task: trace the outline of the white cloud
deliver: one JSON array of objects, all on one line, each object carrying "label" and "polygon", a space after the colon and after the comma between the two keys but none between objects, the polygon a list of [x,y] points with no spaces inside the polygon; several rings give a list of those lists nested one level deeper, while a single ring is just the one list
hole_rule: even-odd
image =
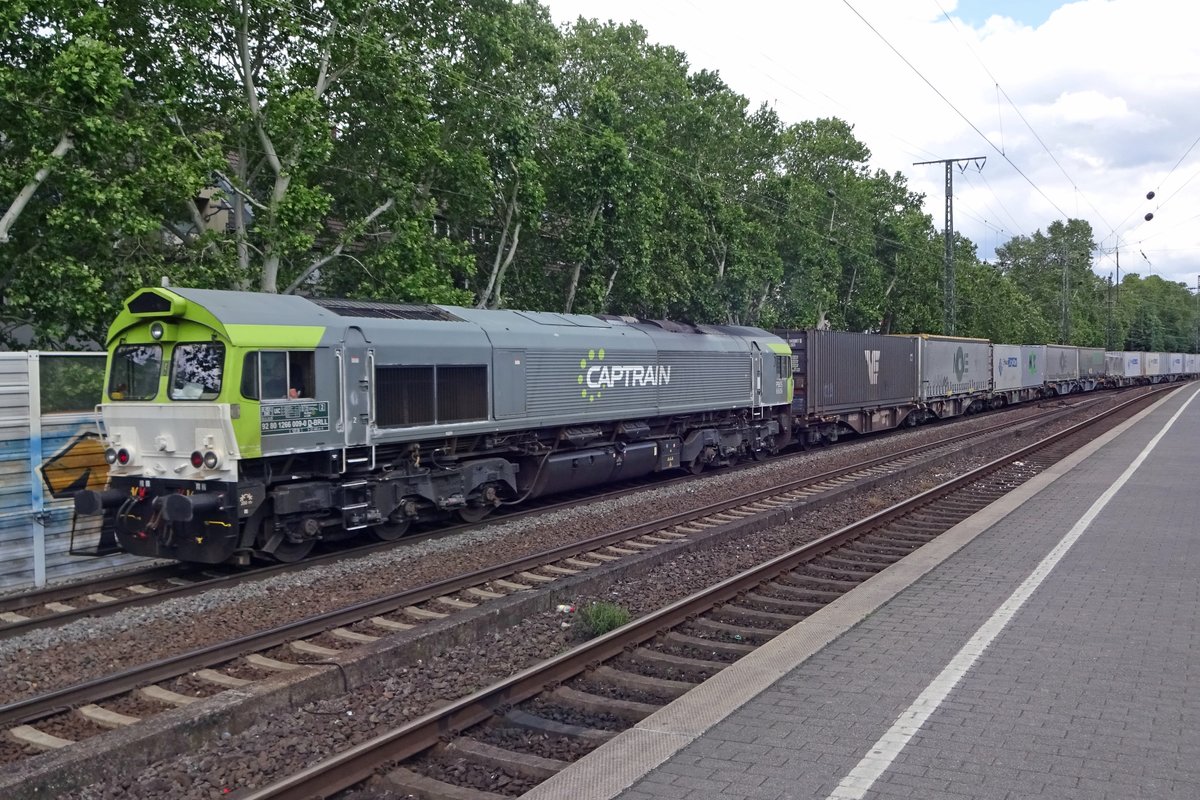
[{"label": "white cloud", "polygon": [[[1195,34],[1200,8],[1167,0],[1082,0],[1061,5],[1038,27],[1010,19],[1002,1],[979,27],[943,16],[942,7],[955,17],[953,0],[884,0],[804,2],[760,0],[735,4],[724,0],[546,0],[556,22],[570,22],[580,15],[622,21],[637,19],[655,40],[686,52],[693,67],[715,69],[736,90],[755,102],[770,102],[787,123],[824,115],[846,118],[873,153],[872,165],[908,175],[912,189],[927,194],[927,209],[941,225],[943,173],[937,166],[914,167],[912,161],[988,155],[983,174],[956,178],[956,227],[979,244],[983,256],[1009,235],[1043,229],[1063,214],[1089,219],[1102,246],[1111,250],[1116,240],[1137,257],[1137,272],[1149,271],[1142,249],[1156,273],[1194,285],[1200,266],[1200,179],[1185,183],[1200,170],[1200,144],[1174,172],[1170,170],[1200,133],[1200,39]],[[950,101],[943,100],[852,11],[851,5]],[[1102,255],[1098,271],[1112,270],[1112,255]],[[1152,202],[1143,197],[1152,188],[1159,194]],[[1155,212],[1154,222],[1141,221],[1147,211]]]}]

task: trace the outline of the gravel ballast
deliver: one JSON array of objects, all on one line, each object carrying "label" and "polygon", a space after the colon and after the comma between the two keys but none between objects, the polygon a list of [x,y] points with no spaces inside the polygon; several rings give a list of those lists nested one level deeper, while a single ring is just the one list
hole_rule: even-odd
[{"label": "gravel ballast", "polygon": [[[520,624],[484,638],[467,647],[452,648],[431,659],[415,662],[351,694],[308,705],[296,712],[268,719],[235,736],[226,736],[187,755],[104,786],[92,786],[65,797],[92,800],[103,798],[216,798],[233,789],[262,785],[354,744],[573,646],[577,632],[569,614],[547,613],[531,616]],[[801,511],[790,523],[746,538],[684,553],[635,578],[617,581],[593,596],[573,598],[577,606],[597,599],[617,603],[639,616],[779,554],[828,533],[863,515],[865,498],[855,495],[821,508]],[[924,490],[1007,452],[1011,446],[998,444],[948,465],[930,468],[872,491],[867,499],[869,507],[880,508]],[[852,447],[875,446],[883,442],[872,440]],[[731,484],[737,475],[714,476]],[[829,468],[829,460],[823,459],[819,471]],[[662,499],[655,502],[655,511],[662,511]],[[847,455],[848,462],[862,456]],[[829,457],[835,450],[819,453]]]}]

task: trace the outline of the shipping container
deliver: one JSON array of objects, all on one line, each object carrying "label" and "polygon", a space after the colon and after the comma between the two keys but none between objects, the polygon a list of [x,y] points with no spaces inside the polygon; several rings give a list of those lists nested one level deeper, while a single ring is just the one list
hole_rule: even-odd
[{"label": "shipping container", "polygon": [[1045,381],[1050,382],[1073,381],[1079,379],[1079,351],[1077,347],[1060,345],[1046,345],[1045,370]]},{"label": "shipping container", "polygon": [[1194,375],[1200,370],[1200,355],[1192,354],[1185,354],[1185,369],[1187,374]]},{"label": "shipping container", "polygon": [[1185,373],[1184,354],[1180,353],[1170,353],[1170,363],[1168,373],[1177,375]]},{"label": "shipping container", "polygon": [[1169,358],[1165,358],[1164,354],[1155,352],[1145,352],[1143,376],[1150,378],[1156,378],[1162,375],[1166,374],[1166,368],[1169,363]]},{"label": "shipping container", "polygon": [[1022,387],[1023,374],[1021,346],[1017,345],[994,344],[992,351],[993,377],[993,387],[996,392],[1018,390]]},{"label": "shipping container", "polygon": [[915,403],[917,395],[917,344],[914,338],[831,331],[804,331],[781,334],[791,346],[797,363],[794,409],[800,415],[828,415],[870,407],[894,406]]},{"label": "shipping container", "polygon": [[1022,388],[1029,388],[1041,386],[1045,383],[1046,363],[1046,347],[1042,345],[1021,345],[1023,371]]},{"label": "shipping container", "polygon": [[[993,370],[993,389],[997,392],[1009,392],[1041,387],[1044,382],[1044,346],[1030,345],[1014,345],[994,344],[992,356]],[[1030,398],[1027,396],[1009,397],[1010,402]]]},{"label": "shipping container", "polygon": [[1079,373],[1081,378],[1089,377],[1098,378],[1105,374],[1105,351],[1101,348],[1078,347]]},{"label": "shipping container", "polygon": [[922,335],[915,338],[919,345],[919,361],[921,376],[921,400],[926,401],[934,399],[990,392],[992,383],[991,344],[988,340]]},{"label": "shipping container", "polygon": [[1042,387],[1045,381],[1045,371],[1046,349],[1044,345],[1021,345],[1023,371],[1022,376],[1022,388]]},{"label": "shipping container", "polygon": [[1107,368],[1106,373],[1111,377],[1129,379],[1141,378],[1143,374],[1144,354],[1140,352],[1122,351],[1115,351],[1106,353]]}]

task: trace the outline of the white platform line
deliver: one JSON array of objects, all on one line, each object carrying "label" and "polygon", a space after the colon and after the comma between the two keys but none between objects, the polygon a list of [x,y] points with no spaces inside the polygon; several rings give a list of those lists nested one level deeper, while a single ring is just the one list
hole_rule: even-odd
[{"label": "white platform line", "polygon": [[1198,388],[1151,440],[1123,473],[1096,501],[1022,583],[976,632],[892,726],[870,749],[867,755],[850,771],[829,796],[827,800],[861,800],[960,681],[977,660],[1116,494],[1131,477],[1200,392]]}]

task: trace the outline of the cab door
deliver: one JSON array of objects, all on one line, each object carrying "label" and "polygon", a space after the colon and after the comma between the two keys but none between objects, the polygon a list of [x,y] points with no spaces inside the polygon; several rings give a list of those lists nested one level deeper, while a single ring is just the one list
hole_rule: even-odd
[{"label": "cab door", "polygon": [[752,403],[755,408],[760,408],[763,404],[763,391],[762,387],[763,375],[763,355],[761,350],[757,341],[752,341],[751,346],[752,372]]},{"label": "cab door", "polygon": [[372,444],[375,419],[374,377],[374,350],[361,330],[355,326],[347,329],[339,357],[340,394],[342,399],[340,424],[347,448]]}]

